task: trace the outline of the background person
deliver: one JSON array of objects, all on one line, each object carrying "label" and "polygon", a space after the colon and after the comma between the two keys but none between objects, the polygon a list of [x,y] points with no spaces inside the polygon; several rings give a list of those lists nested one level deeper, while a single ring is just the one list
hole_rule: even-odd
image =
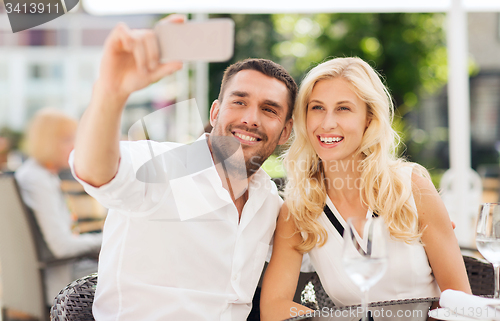
[{"label": "background person", "polygon": [[[45,108],[36,113],[29,126],[27,134],[27,146],[29,158],[16,170],[15,177],[21,190],[21,195],[25,204],[33,210],[37,222],[46,243],[53,254],[57,258],[75,256],[86,253],[94,254],[97,258],[102,239],[102,233],[88,234],[80,234],[72,231],[73,220],[61,188],[61,181],[58,175],[60,171],[69,168],[68,158],[73,146],[77,125],[77,121],[55,109]],[[45,277],[47,304],[51,305],[54,298],[66,285],[78,278],[97,271],[97,260],[84,260],[79,262],[54,266],[46,269]]]},{"label": "background person", "polygon": [[288,180],[285,192],[285,203],[280,212],[274,239],[273,254],[264,278],[261,299],[261,314],[264,320],[281,320],[290,317],[291,307],[306,312],[307,308],[292,302],[303,253],[307,252],[326,292],[337,306],[360,304],[361,292],[350,280],[342,266],[343,237],[325,213],[329,207],[333,218],[346,228],[346,221],[351,217],[368,217],[375,213],[384,218],[391,236],[388,246],[388,268],[382,279],[370,289],[370,301],[440,296],[439,290],[453,289],[471,293],[463,260],[446,208],[423,167],[395,156],[397,135],[392,128],[393,107],[391,97],[376,72],[360,58],[337,58],[325,62],[312,69],[301,84],[294,114],[294,139],[285,157]]}]

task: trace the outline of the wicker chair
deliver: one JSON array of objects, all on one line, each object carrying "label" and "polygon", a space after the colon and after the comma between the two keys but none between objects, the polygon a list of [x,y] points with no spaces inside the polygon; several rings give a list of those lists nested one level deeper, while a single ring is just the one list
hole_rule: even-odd
[{"label": "wicker chair", "polygon": [[472,292],[475,295],[486,296],[490,296],[494,294],[494,272],[492,264],[488,263],[488,262],[471,257],[463,256],[464,261],[466,268],[468,277]]},{"label": "wicker chair", "polygon": [[324,307],[333,308],[335,305],[329,297],[322,286],[318,276],[315,272],[306,284],[301,294],[301,301],[302,305],[306,306],[314,310],[318,310]]},{"label": "wicker chair", "polygon": [[[463,256],[464,261],[473,295],[488,296],[493,295],[494,289],[494,274],[492,265],[482,260],[467,256]],[[306,306],[312,309],[320,309],[324,307],[333,308],[334,304],[328,296],[322,286],[318,276],[315,273],[306,284],[301,294],[301,303]]]},{"label": "wicker chair", "polygon": [[93,321],[94,319],[92,312],[92,307],[97,280],[97,274],[91,274],[75,281],[70,284],[63,289],[54,300],[54,303],[50,312],[50,321]]},{"label": "wicker chair", "polygon": [[[61,291],[58,296],[54,299],[54,304],[51,310],[51,320],[64,321],[93,321],[92,308],[94,293],[97,282],[97,274],[92,274],[73,282]],[[485,262],[468,256],[463,256],[473,294],[485,296],[493,294],[493,269],[491,264]],[[335,305],[326,293],[321,284],[317,274],[313,274],[302,291],[301,296],[301,303],[309,308],[317,310],[324,307],[333,308]]]}]

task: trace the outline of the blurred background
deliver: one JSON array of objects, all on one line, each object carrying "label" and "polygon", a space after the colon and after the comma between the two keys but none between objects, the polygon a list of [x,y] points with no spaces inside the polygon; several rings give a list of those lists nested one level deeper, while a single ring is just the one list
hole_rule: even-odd
[{"label": "blurred background", "polygon": [[[397,128],[402,134],[407,149],[400,151],[411,160],[421,163],[430,170],[438,185],[441,172],[449,167],[448,143],[447,64],[445,13],[321,13],[313,14],[211,14],[207,17],[231,17],[236,23],[234,59],[225,63],[212,63],[208,65],[208,92],[206,101],[196,101],[203,121],[207,121],[209,106],[217,96],[224,69],[232,62],[249,57],[259,57],[271,59],[285,66],[299,83],[306,72],[313,66],[329,57],[340,56],[357,56],[368,61],[384,76],[395,100],[398,112]],[[79,4],[71,13],[38,27],[13,34],[3,5],[0,6],[0,161],[2,169],[15,170],[22,161],[22,135],[27,123],[37,110],[48,106],[61,109],[75,117],[79,118],[89,102],[93,83],[97,76],[103,43],[110,30],[121,20],[133,28],[150,28],[164,15],[91,16]],[[470,77],[471,167],[477,170],[487,165],[499,165],[500,133],[498,129],[500,101],[500,18],[497,12],[468,12],[469,73]],[[124,135],[132,123],[155,110],[196,96],[196,67],[194,63],[186,66],[185,70],[133,95],[128,102],[123,120]],[[199,128],[192,129],[179,121],[190,123],[190,116],[177,115],[173,112],[166,139],[186,141],[198,136]]]}]

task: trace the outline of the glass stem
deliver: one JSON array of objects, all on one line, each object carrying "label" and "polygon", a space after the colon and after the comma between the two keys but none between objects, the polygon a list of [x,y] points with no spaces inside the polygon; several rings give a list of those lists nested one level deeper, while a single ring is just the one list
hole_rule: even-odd
[{"label": "glass stem", "polygon": [[494,280],[495,284],[494,289],[494,298],[500,298],[500,283],[499,285],[500,277],[500,264],[496,263],[498,264],[493,264],[494,268]]},{"label": "glass stem", "polygon": [[367,321],[368,319],[368,289],[362,289],[362,300],[361,304],[362,312],[363,313],[361,321]]}]

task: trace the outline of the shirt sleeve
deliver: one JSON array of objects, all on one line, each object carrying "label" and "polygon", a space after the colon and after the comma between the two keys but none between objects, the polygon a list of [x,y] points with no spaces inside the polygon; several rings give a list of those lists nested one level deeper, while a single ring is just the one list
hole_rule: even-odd
[{"label": "shirt sleeve", "polygon": [[22,175],[16,175],[22,197],[27,206],[31,208],[47,245],[54,255],[59,258],[93,252],[97,253],[100,248],[102,240],[102,233],[83,235],[76,235],[71,232],[71,218],[58,183],[48,172],[44,173],[35,168],[27,171]]},{"label": "shirt sleeve", "polygon": [[[71,152],[69,159],[70,167],[73,175],[78,182],[83,185],[86,192],[93,197],[106,208],[118,210],[123,214],[134,216],[146,214],[157,207],[161,202],[165,194],[168,185],[167,181],[159,182],[138,179],[138,170],[146,168],[144,165],[152,160],[149,143],[144,141],[138,142],[125,142],[120,142],[120,161],[117,173],[111,181],[99,187],[94,187],[78,177],[74,168],[74,151]],[[157,155],[169,150],[160,150],[157,144],[154,146]],[[162,170],[157,174],[163,174],[166,172]]]}]

